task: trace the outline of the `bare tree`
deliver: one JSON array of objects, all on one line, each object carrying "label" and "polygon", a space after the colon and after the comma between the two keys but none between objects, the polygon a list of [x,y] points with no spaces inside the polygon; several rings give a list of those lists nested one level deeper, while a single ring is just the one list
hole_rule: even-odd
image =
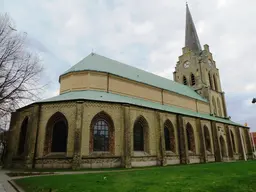
[{"label": "bare tree", "polygon": [[37,96],[41,89],[38,85],[42,69],[39,58],[36,54],[31,52],[26,46],[26,33],[18,33],[14,26],[12,21],[10,17],[6,14],[0,14],[0,151],[1,159],[2,161],[6,150],[6,139],[8,134],[7,130],[9,126],[10,116],[11,112],[25,104],[39,98]]},{"label": "bare tree", "polygon": [[37,94],[40,88],[38,87],[40,75],[42,71],[42,66],[41,68],[39,57],[28,49],[25,42],[26,38],[26,33],[18,33],[14,26],[12,21],[10,17],[6,14],[2,15],[0,13],[0,121],[3,125],[0,124],[0,129],[4,129],[6,125],[6,121],[3,120],[12,112],[17,108],[20,107],[29,101],[33,100],[37,98]]},{"label": "bare tree", "polygon": [[26,46],[26,33],[19,33],[15,28],[12,19],[6,14],[0,14],[0,146],[1,160],[2,160],[7,145],[6,141],[11,113],[21,106],[38,98],[38,94],[41,89],[39,86],[40,75],[42,71],[42,67],[38,56],[30,51]]}]

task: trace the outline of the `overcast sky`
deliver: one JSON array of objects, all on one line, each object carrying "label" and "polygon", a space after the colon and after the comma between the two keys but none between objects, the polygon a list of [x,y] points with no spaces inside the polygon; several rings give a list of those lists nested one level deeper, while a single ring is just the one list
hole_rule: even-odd
[{"label": "overcast sky", "polygon": [[[185,0],[35,0],[0,0],[0,11],[9,13],[15,22],[17,29],[28,33],[29,46],[40,54],[45,69],[44,80],[50,83],[44,97],[50,97],[58,94],[59,89],[58,76],[70,67],[89,54],[92,50],[99,54],[154,73],[173,80],[173,71],[185,41]],[[255,21],[256,15],[256,0],[188,0],[189,5],[198,33],[201,45],[208,44],[219,69],[223,89],[227,100],[228,112],[234,121],[244,124],[246,122],[256,132],[256,106],[251,103],[252,98],[256,96],[256,25]]]}]

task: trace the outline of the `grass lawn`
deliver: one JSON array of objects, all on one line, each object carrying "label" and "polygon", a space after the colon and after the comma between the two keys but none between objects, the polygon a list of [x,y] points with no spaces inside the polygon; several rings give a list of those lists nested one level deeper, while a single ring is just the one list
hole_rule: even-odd
[{"label": "grass lawn", "polygon": [[256,161],[250,161],[246,162],[242,162],[226,163],[199,164],[197,165],[173,166],[149,168],[144,170],[138,170],[123,172],[117,172],[97,173],[74,175],[56,175],[19,179],[15,182],[22,187],[26,192],[48,192],[51,187],[53,192],[99,192],[104,191],[119,192],[168,192],[166,191],[179,192],[256,192]]}]

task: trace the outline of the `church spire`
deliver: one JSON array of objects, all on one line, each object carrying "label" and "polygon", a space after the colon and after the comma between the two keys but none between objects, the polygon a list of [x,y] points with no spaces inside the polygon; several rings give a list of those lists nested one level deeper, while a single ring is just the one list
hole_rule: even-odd
[{"label": "church spire", "polygon": [[187,2],[186,5],[186,22],[185,43],[185,47],[187,47],[194,52],[200,52],[202,50],[201,47],[198,36],[196,30],[191,14]]}]

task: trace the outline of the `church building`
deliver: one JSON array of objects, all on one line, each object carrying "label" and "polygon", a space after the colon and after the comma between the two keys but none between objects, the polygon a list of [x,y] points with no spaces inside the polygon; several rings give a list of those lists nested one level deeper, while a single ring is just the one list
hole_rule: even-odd
[{"label": "church building", "polygon": [[182,50],[182,55],[178,59],[173,76],[173,81],[94,53],[90,54],[65,72],[59,76],[60,90],[60,95],[34,103],[19,109],[12,113],[8,141],[8,146],[4,167],[49,168],[70,168],[74,169],[89,168],[123,167],[127,168],[147,166],[164,166],[174,164],[187,164],[242,160],[252,159],[252,144],[249,133],[249,128],[234,122],[228,116],[224,93],[221,84],[219,71],[208,45],[201,47],[193,20],[187,4],[186,13],[185,46]]}]

